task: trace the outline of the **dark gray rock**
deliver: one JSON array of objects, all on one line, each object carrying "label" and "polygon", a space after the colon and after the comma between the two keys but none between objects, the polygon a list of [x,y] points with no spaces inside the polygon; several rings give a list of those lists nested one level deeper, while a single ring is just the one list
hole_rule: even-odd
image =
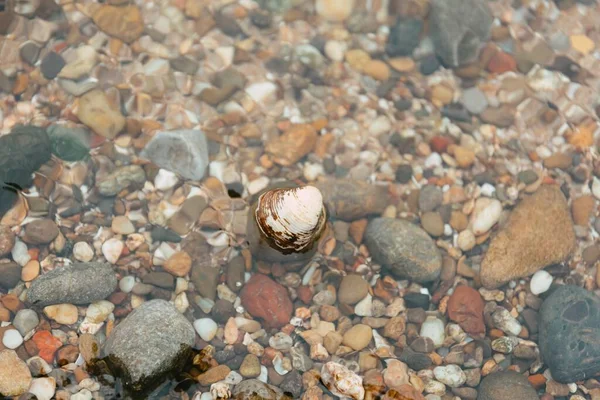
[{"label": "dark gray rock", "polygon": [[199,130],[175,130],[158,132],[146,146],[142,152],[141,157],[148,159],[156,165],[160,167],[176,173],[187,179],[195,180],[199,180],[203,178],[207,168],[209,160],[208,155],[208,147],[205,134]]},{"label": "dark gray rock", "polygon": [[290,398],[283,394],[282,390],[274,386],[262,382],[257,379],[250,379],[242,382],[235,386],[232,392],[234,400],[252,400],[260,398],[262,400],[284,400]]},{"label": "dark gray rock", "polygon": [[199,67],[199,62],[191,58],[182,55],[178,57],[170,60],[170,64],[172,68],[176,70],[190,75],[194,75],[197,71]]},{"label": "dark gray rock", "polygon": [[431,4],[430,17],[430,34],[435,46],[436,53],[447,66],[454,67],[476,60],[481,45],[485,43],[489,37],[493,16],[486,0],[433,0]]},{"label": "dark gray rock", "polygon": [[296,370],[292,370],[290,373],[286,374],[284,379],[280,386],[284,393],[291,395],[292,398],[297,399],[301,397],[303,387],[301,374]]},{"label": "dark gray rock", "polygon": [[522,375],[513,371],[503,371],[488,375],[482,382],[479,388],[478,393],[477,400],[512,400],[516,399],[523,400],[537,400],[539,399],[534,388],[530,384],[528,380]]},{"label": "dark gray rock", "polygon": [[85,304],[104,299],[112,293],[117,286],[117,278],[111,265],[102,263],[91,262],[89,263],[76,263],[57,268],[35,279],[27,293],[27,301],[36,306],[44,306],[63,303],[80,304]]},{"label": "dark gray rock", "polygon": [[14,262],[10,261],[11,262],[4,262],[0,263],[0,287],[7,289],[11,289],[15,287],[21,279],[21,273],[22,269],[20,265]]},{"label": "dark gray rock", "polygon": [[182,368],[194,343],[195,333],[193,326],[171,303],[163,300],[152,300],[142,304],[127,316],[113,331],[104,344],[101,355],[108,358],[111,367],[118,366],[118,374],[124,378],[126,388],[130,391],[137,392],[145,392],[150,391],[160,384],[167,375]]},{"label": "dark gray rock", "polygon": [[432,364],[432,360],[427,354],[420,352],[416,352],[410,347],[406,346],[400,355],[399,360],[407,364],[412,370],[418,371],[429,368]]},{"label": "dark gray rock", "polygon": [[63,160],[68,161],[78,161],[84,158],[89,154],[90,148],[91,134],[86,128],[78,127],[72,127],[61,125],[52,125],[47,130],[51,143],[52,153]]},{"label": "dark gray rock", "polygon": [[398,219],[386,218],[376,218],[369,222],[365,234],[365,242],[371,254],[376,261],[386,267],[392,274],[401,279],[407,279],[417,282],[428,282],[437,279],[441,272],[442,260],[439,250],[434,242],[425,231],[410,222]]},{"label": "dark gray rock", "polygon": [[13,128],[10,134],[6,135],[0,136],[0,217],[12,207],[17,197],[17,192],[21,189],[29,187],[32,182],[32,174],[43,164],[50,160],[51,154],[50,141],[45,129],[30,125],[25,126],[17,126]]},{"label": "dark gray rock", "polygon": [[563,383],[569,383],[587,379],[593,376],[600,371],[600,298],[582,288],[574,286],[558,286],[548,297],[544,302],[540,310],[539,333],[539,346],[544,361],[550,368],[553,378],[557,381]]},{"label": "dark gray rock", "polygon": [[33,41],[27,41],[19,48],[21,58],[23,61],[33,66],[38,60],[39,55],[41,50],[41,48],[38,44]]},{"label": "dark gray rock", "polygon": [[415,48],[419,45],[420,39],[420,34],[423,27],[423,21],[415,18],[399,18],[395,25],[390,29],[390,33],[387,40],[386,49],[387,54],[393,57],[402,56],[411,56]]},{"label": "dark gray rock", "polygon": [[40,68],[43,75],[46,79],[50,80],[55,78],[66,64],[66,63],[62,56],[55,52],[51,51],[45,55],[41,62]]}]

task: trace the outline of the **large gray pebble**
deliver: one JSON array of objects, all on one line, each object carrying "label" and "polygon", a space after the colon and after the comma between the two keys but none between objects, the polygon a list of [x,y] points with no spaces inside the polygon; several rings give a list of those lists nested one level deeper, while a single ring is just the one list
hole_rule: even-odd
[{"label": "large gray pebble", "polygon": [[38,315],[34,310],[30,309],[23,309],[18,311],[12,323],[13,323],[14,327],[19,331],[22,336],[24,336],[38,325],[39,321]]},{"label": "large gray pebble", "polygon": [[476,59],[481,45],[486,42],[489,37],[493,16],[486,0],[434,0],[431,2],[430,23],[431,35],[437,55],[450,67],[454,67],[468,63]]},{"label": "large gray pebble", "polygon": [[365,242],[371,254],[377,262],[388,268],[392,274],[401,279],[407,279],[417,282],[428,282],[437,279],[441,273],[442,258],[437,246],[424,230],[413,224],[404,220],[388,218],[376,218],[369,222],[365,234]]},{"label": "large gray pebble", "polygon": [[88,304],[95,301],[105,299],[117,288],[117,278],[111,265],[102,263],[91,262],[89,263],[76,263],[57,268],[45,274],[34,280],[27,294],[27,301],[36,306],[44,306],[63,303],[78,304]]},{"label": "large gray pebble", "polygon": [[164,131],[158,132],[146,146],[142,152],[141,157],[148,159],[156,165],[160,167],[176,173],[187,179],[194,180],[199,180],[203,178],[209,161],[207,140],[204,132],[197,130],[176,130],[172,131]]},{"label": "large gray pebble", "polygon": [[491,374],[484,378],[479,388],[477,400],[537,400],[539,399],[534,388],[530,384],[526,377],[514,371],[504,371]]},{"label": "large gray pebble", "polygon": [[125,386],[130,390],[137,392],[151,391],[156,385],[161,383],[165,376],[170,373],[181,369],[194,343],[195,333],[193,326],[185,317],[178,312],[174,305],[164,300],[156,299],[144,303],[128,315],[113,331],[103,346],[103,356],[108,356],[111,361],[117,361],[125,378]]}]

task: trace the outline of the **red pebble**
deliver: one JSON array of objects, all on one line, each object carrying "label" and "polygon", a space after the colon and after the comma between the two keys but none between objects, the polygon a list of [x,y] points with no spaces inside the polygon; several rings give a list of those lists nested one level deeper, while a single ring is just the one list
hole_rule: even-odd
[{"label": "red pebble", "polygon": [[32,338],[33,341],[39,350],[39,356],[51,365],[53,364],[54,356],[57,350],[62,346],[62,342],[57,338],[52,335],[50,331],[43,330],[35,333]]},{"label": "red pebble", "polygon": [[304,303],[308,305],[310,303],[313,296],[313,292],[309,286],[305,286],[303,285],[297,288],[297,294],[299,299]]},{"label": "red pebble", "polygon": [[293,311],[293,305],[289,296],[287,289],[265,275],[258,274],[251,277],[242,290],[240,296],[242,304],[247,311],[253,316],[263,320],[265,327],[270,328],[280,328],[289,322]]},{"label": "red pebble", "polygon": [[478,291],[468,286],[463,285],[457,287],[448,302],[448,314],[451,320],[456,322],[468,333],[474,335],[485,334],[485,326],[483,316],[484,303]]},{"label": "red pebble", "polygon": [[452,142],[453,141],[449,138],[444,136],[435,136],[430,140],[429,144],[431,148],[434,152],[441,153],[439,154],[446,152],[447,148]]},{"label": "red pebble", "polygon": [[509,54],[502,51],[497,51],[494,55],[490,60],[487,66],[488,71],[493,73],[497,73],[499,74],[510,71],[515,71],[517,67],[517,63],[513,56]]}]

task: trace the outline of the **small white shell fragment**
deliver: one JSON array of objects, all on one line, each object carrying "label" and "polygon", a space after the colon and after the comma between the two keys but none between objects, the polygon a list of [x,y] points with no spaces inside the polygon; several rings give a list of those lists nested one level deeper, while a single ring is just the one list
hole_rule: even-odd
[{"label": "small white shell fragment", "polygon": [[342,398],[347,397],[356,400],[363,400],[365,396],[365,392],[362,383],[362,378],[358,375],[351,371],[347,367],[335,362],[329,362],[324,364],[321,370],[321,378],[323,383],[333,394]]},{"label": "small white shell fragment", "polygon": [[550,287],[553,281],[553,278],[551,274],[544,270],[538,270],[532,277],[530,283],[530,289],[532,294],[538,295],[547,291]]},{"label": "small white shell fragment", "polygon": [[312,186],[305,186],[291,189],[276,189],[263,193],[259,198],[255,214],[257,223],[263,235],[270,238],[280,249],[301,251],[312,244],[316,235],[320,233],[325,223],[325,209],[323,203],[323,198],[320,190]]}]

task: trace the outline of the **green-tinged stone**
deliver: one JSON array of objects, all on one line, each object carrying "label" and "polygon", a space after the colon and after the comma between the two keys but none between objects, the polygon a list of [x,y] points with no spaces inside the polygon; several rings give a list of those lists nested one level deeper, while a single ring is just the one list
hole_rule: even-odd
[{"label": "green-tinged stone", "polygon": [[88,130],[84,128],[74,127],[69,127],[57,125],[52,125],[47,131],[50,138],[52,153],[63,160],[68,161],[78,161],[87,157],[90,149],[90,134]]}]

